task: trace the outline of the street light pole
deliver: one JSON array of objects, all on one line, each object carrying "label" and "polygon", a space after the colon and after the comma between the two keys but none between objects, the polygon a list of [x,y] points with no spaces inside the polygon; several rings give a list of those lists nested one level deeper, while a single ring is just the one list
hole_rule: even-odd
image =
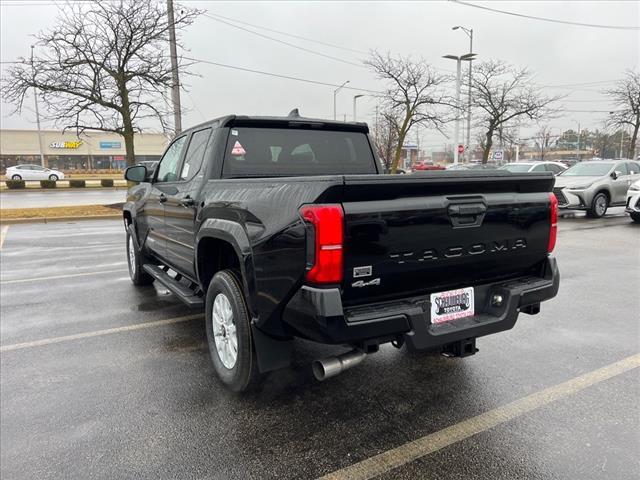
[{"label": "street light pole", "polygon": [[[468,85],[467,123],[466,148],[470,148],[471,142],[470,136],[471,128],[471,109],[472,101],[471,103],[472,83],[472,60],[469,60]],[[470,40],[469,49],[469,54],[473,54],[473,29],[468,29],[464,27],[460,26],[456,26],[451,29],[455,30],[460,29],[464,31],[468,35]]]},{"label": "street light pole", "polygon": [[471,61],[476,54],[470,53],[460,56],[448,55],[442,56],[445,58],[455,60],[457,64],[456,75],[456,115],[454,133],[454,164],[457,164],[459,160],[459,155],[458,151],[459,139],[460,103],[461,79],[461,61]]},{"label": "street light pole", "polygon": [[348,80],[341,85],[336,89],[334,90],[333,95],[333,114],[334,120],[337,120],[336,105],[336,99],[337,93],[347,84],[351,82]]},{"label": "street light pole", "polygon": [[[34,96],[36,119],[39,148],[39,153],[41,166],[45,166],[43,150],[43,146],[41,128],[39,112],[39,108],[37,96],[37,91],[34,85]],[[33,75],[35,76],[34,59],[34,45],[31,45],[31,63]]]},{"label": "street light pole", "polygon": [[353,120],[354,122],[357,121],[357,99],[364,96],[364,94],[358,94],[353,96]]}]

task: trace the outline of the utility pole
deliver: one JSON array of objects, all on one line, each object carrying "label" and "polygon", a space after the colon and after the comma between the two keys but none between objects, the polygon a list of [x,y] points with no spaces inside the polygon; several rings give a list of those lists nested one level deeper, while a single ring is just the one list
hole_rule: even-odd
[{"label": "utility pole", "polygon": [[621,130],[621,136],[620,147],[620,151],[619,158],[622,159],[623,157],[623,144],[625,131],[623,130]]},{"label": "utility pole", "polygon": [[580,159],[580,141],[581,131],[580,122],[577,122],[578,126],[577,139],[577,153],[576,158],[578,161],[579,163]]},{"label": "utility pole", "polygon": [[[37,129],[39,148],[39,153],[41,166],[45,166],[43,150],[43,145],[40,120],[36,86],[34,86],[34,97]],[[31,60],[32,72],[35,78],[34,55],[34,45],[31,45]]]},{"label": "utility pole", "polygon": [[180,90],[176,42],[175,25],[173,5],[173,0],[167,0],[167,7],[169,26],[169,34],[170,52],[172,71],[172,99],[174,114],[174,127],[176,135],[182,131],[181,116]]},{"label": "utility pole", "polygon": [[471,53],[460,56],[448,55],[442,57],[445,58],[455,60],[457,64],[456,77],[456,114],[454,134],[454,164],[458,164],[459,158],[458,147],[459,143],[460,103],[461,79],[461,61],[471,61],[476,54]]}]

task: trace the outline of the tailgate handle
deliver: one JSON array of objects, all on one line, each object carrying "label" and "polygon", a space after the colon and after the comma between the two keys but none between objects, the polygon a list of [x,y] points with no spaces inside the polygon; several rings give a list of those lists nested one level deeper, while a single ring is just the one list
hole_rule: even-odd
[{"label": "tailgate handle", "polygon": [[480,226],[487,210],[487,206],[481,203],[474,204],[456,204],[448,206],[448,213],[453,227],[471,227]]}]

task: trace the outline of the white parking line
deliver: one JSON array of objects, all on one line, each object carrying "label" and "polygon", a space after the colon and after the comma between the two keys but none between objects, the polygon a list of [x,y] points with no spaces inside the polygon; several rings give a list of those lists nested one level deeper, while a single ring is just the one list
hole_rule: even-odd
[{"label": "white parking line", "polygon": [[116,269],[96,271],[62,275],[48,276],[29,278],[10,280],[1,281],[0,285],[13,284],[32,282],[77,277],[94,275],[119,272],[123,273],[126,271],[121,268],[120,269]]},{"label": "white parking line", "polygon": [[640,353],[595,370],[562,383],[537,392],[449,427],[369,458],[355,464],[322,477],[320,480],[365,480],[378,476],[456,443],[504,423],[556,401],[577,393],[589,387],[636,368],[640,367]]},{"label": "white parking line", "polygon": [[8,231],[9,229],[9,225],[4,225],[0,230],[0,250],[2,250],[3,245]]},{"label": "white parking line", "polygon": [[203,317],[202,313],[190,315],[162,320],[136,324],[132,325],[107,329],[81,333],[77,334],[57,337],[53,337],[34,341],[6,345],[0,346],[0,353],[23,349],[43,346],[70,341],[124,332],[134,331],[194,320]]}]

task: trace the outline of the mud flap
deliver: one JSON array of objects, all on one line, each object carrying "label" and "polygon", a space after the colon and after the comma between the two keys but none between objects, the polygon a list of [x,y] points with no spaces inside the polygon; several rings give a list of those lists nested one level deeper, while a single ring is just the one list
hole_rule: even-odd
[{"label": "mud flap", "polygon": [[292,340],[279,340],[268,335],[259,330],[252,322],[251,327],[253,340],[260,373],[263,373],[287,367],[291,364]]}]

